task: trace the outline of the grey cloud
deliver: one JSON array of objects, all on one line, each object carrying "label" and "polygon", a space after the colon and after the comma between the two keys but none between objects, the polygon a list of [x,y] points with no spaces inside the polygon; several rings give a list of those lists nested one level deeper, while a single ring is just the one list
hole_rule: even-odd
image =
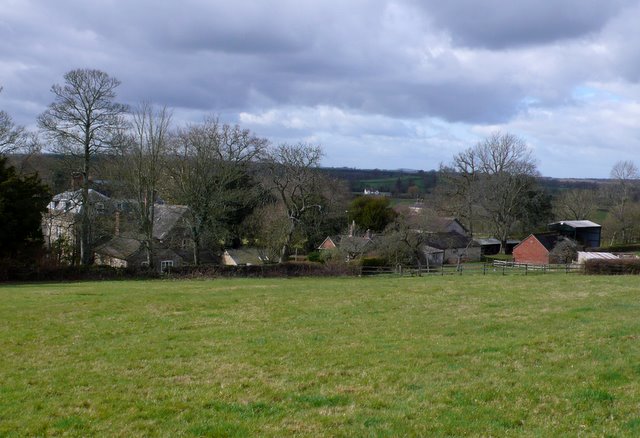
[{"label": "grey cloud", "polygon": [[346,122],[304,128],[258,125],[270,135],[286,137],[287,133],[312,137],[322,131],[325,139],[351,145],[374,134],[381,149],[392,144],[417,145],[407,132],[389,132],[363,120],[392,119],[401,126],[405,121],[432,120],[454,130],[461,126],[503,124],[528,118],[527,110],[553,115],[579,105],[571,99],[573,90],[586,82],[620,82],[622,99],[630,82],[640,80],[640,41],[637,24],[640,11],[637,1],[560,0],[556,2],[489,0],[485,1],[333,0],[302,2],[294,0],[253,1],[185,0],[180,3],[118,0],[108,2],[24,0],[0,11],[0,83],[5,89],[0,98],[0,108],[9,112],[19,124],[32,124],[40,111],[51,101],[50,85],[61,82],[64,72],[77,67],[99,68],[120,79],[119,99],[132,105],[143,99],[176,108],[184,120],[206,113],[222,114],[231,121],[243,112],[257,114],[289,108],[299,112],[324,106],[360,116],[357,120],[345,115]]},{"label": "grey cloud", "polygon": [[459,44],[472,47],[483,47],[495,49],[550,43],[567,39],[581,37],[598,32],[605,26],[607,22],[621,12],[626,7],[636,2],[629,0],[614,0],[605,2],[598,0],[560,0],[556,1],[522,0],[517,1],[503,0],[488,0],[480,2],[473,0],[459,0],[445,1],[433,0],[421,4],[428,16],[432,17],[435,25],[449,30],[454,41]]}]

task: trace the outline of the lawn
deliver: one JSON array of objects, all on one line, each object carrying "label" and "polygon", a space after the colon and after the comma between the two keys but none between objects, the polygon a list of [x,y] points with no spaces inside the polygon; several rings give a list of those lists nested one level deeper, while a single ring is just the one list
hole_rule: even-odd
[{"label": "lawn", "polygon": [[640,434],[640,290],[637,277],[604,277],[559,274],[522,276],[437,276],[426,278],[364,278],[113,282],[0,286],[0,436],[87,435],[134,436],[564,436],[636,436]]}]

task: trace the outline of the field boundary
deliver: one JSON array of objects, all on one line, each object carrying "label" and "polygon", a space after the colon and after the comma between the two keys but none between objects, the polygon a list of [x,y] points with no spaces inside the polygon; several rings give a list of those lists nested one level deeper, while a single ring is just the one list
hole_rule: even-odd
[{"label": "field boundary", "polygon": [[518,263],[503,261],[494,261],[491,263],[468,263],[456,265],[443,265],[434,267],[397,265],[395,266],[362,266],[360,272],[360,276],[385,275],[407,276],[450,275],[462,275],[466,274],[483,275],[528,275],[557,274],[561,273],[566,274],[585,273],[585,269],[584,265],[572,264],[560,264],[538,265]]}]

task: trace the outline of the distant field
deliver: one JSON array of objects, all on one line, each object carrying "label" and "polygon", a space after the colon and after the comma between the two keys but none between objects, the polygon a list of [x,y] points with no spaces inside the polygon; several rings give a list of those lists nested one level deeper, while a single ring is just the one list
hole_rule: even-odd
[{"label": "distant field", "polygon": [[414,185],[418,187],[421,191],[425,191],[425,186],[423,178],[419,176],[402,176],[395,178],[383,178],[363,180],[352,182],[352,187],[354,191],[362,191],[365,189],[371,189],[389,192],[393,191],[398,180],[400,179],[405,186]]},{"label": "distant field", "polygon": [[68,435],[73,436],[417,436],[638,436],[640,432],[640,290],[637,277],[596,277],[562,274],[541,276],[461,276],[418,278],[369,278],[115,282],[0,286],[0,436]]}]

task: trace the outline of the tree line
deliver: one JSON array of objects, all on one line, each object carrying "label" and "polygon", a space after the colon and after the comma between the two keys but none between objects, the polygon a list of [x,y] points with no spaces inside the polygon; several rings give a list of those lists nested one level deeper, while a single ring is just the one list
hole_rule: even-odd
[{"label": "tree line", "polygon": [[[192,246],[192,262],[199,265],[202,248],[235,246],[254,243],[271,250],[274,259],[285,261],[296,248],[308,253],[326,236],[343,232],[351,220],[363,229],[390,234],[412,231],[401,208],[391,209],[390,200],[353,200],[345,183],[320,170],[321,146],[304,143],[274,145],[249,130],[209,117],[198,123],[174,126],[170,109],[144,101],[133,107],[118,102],[116,92],[121,82],[104,72],[92,69],[76,69],[65,74],[62,83],[51,86],[52,102],[38,118],[39,133],[31,133],[16,125],[6,112],[0,110],[0,152],[3,156],[18,153],[27,158],[37,153],[42,142],[64,158],[68,170],[79,176],[80,204],[78,262],[84,265],[90,264],[93,256],[95,218],[91,215],[89,193],[93,179],[98,175],[107,182],[114,196],[131,201],[133,227],[152,267],[154,250],[153,226],[156,203],[163,202],[188,206],[187,220]],[[504,245],[509,237],[539,230],[553,219],[592,219],[599,209],[608,211],[605,227],[610,243],[626,243],[638,239],[640,212],[637,182],[639,174],[634,162],[620,161],[611,171],[611,179],[602,190],[582,189],[565,190],[553,196],[541,186],[535,158],[523,139],[511,134],[496,132],[475,145],[457,154],[433,174],[434,181],[428,185],[431,193],[420,193],[428,207],[425,216],[450,215],[459,218],[473,234],[497,237]],[[3,158],[0,162],[3,187],[14,185],[24,188],[32,201],[31,215],[41,215],[51,194],[36,176],[26,175]],[[34,221],[19,219],[28,216],[7,188],[3,188],[0,212],[7,223],[25,225]],[[11,257],[20,251],[4,243],[2,257]],[[30,238],[20,238],[37,248],[38,233],[32,228]],[[25,235],[13,231],[5,234],[5,239]]]},{"label": "tree line", "polygon": [[[79,231],[79,262],[84,265],[91,264],[95,241],[95,219],[90,208],[90,189],[97,174],[108,180],[109,190],[116,197],[128,200],[133,212],[134,228],[146,252],[149,266],[153,265],[154,242],[153,231],[155,203],[164,202],[188,207],[187,219],[193,250],[193,264],[199,264],[202,248],[238,245],[243,240],[257,240],[273,248],[278,260],[286,260],[295,247],[305,248],[318,233],[337,232],[337,211],[344,211],[345,191],[339,183],[318,171],[322,154],[321,147],[305,143],[272,145],[267,140],[240,126],[223,123],[211,116],[201,122],[174,127],[170,109],[143,102],[133,108],[118,102],[116,92],[121,82],[104,72],[92,69],[76,69],[65,74],[63,83],[51,86],[53,101],[38,118],[39,133],[50,149],[64,157],[67,169],[79,176],[81,198],[77,227]],[[25,150],[26,137],[24,129],[15,125],[9,116],[3,112],[0,139],[4,154]]]}]

